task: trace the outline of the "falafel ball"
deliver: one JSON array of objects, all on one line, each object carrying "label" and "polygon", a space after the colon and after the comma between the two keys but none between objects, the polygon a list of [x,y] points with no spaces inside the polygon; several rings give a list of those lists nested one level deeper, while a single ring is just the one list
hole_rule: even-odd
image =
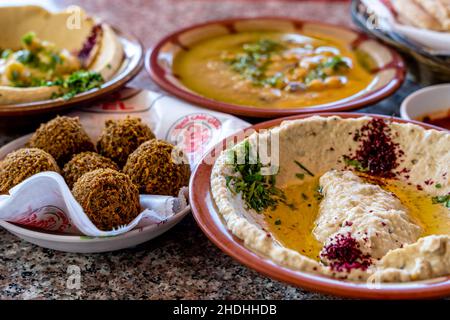
[{"label": "falafel ball", "polygon": [[188,185],[190,176],[190,168],[186,158],[182,151],[169,143],[161,140],[154,139],[144,143],[140,146],[130,155],[126,164],[123,169],[124,173],[129,175],[132,181],[138,186],[141,193],[177,196],[181,187]]},{"label": "falafel ball", "polygon": [[10,189],[26,179],[38,173],[48,171],[54,171],[60,174],[60,170],[54,158],[48,153],[42,150],[35,148],[23,148],[8,154],[0,163],[0,194],[7,194]]},{"label": "falafel ball", "polygon": [[126,162],[129,155],[143,143],[155,137],[150,128],[138,118],[128,116],[126,119],[108,120],[105,122],[105,126],[101,135],[97,143],[97,148],[99,153],[113,160],[122,167]]},{"label": "falafel ball", "polygon": [[41,125],[32,136],[28,144],[29,147],[39,148],[51,154],[55,159],[59,165],[63,166],[74,155],[86,151],[95,151],[95,146],[85,131],[82,127],[78,117],[57,116],[57,117],[48,122]]},{"label": "falafel ball", "polygon": [[110,159],[93,152],[87,151],[89,152],[83,152],[76,155],[68,162],[64,165],[62,172],[68,186],[72,189],[75,182],[84,174],[97,169],[107,169],[107,168],[119,171],[119,166]]},{"label": "falafel ball", "polygon": [[75,198],[80,204],[89,218],[98,229],[105,231],[110,231],[120,226],[129,224],[134,218],[138,216],[141,210],[139,199],[139,191],[128,176],[113,169],[98,169],[89,172],[81,176],[75,183],[72,192]]}]

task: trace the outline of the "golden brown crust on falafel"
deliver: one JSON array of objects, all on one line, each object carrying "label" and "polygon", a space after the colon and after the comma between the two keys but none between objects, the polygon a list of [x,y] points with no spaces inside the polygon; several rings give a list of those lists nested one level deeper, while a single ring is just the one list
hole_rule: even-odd
[{"label": "golden brown crust on falafel", "polygon": [[118,165],[112,161],[112,160],[94,152],[88,151],[89,152],[84,152],[74,155],[70,161],[66,163],[62,171],[67,184],[72,189],[75,182],[84,174],[97,169],[107,169],[107,168],[119,171]]},{"label": "golden brown crust on falafel", "polygon": [[85,131],[82,127],[78,117],[57,116],[57,117],[40,126],[33,135],[28,143],[28,146],[41,149],[51,154],[60,166],[64,165],[73,155],[86,151],[96,151],[93,143]]},{"label": "golden brown crust on falafel", "polygon": [[173,159],[173,154],[174,146],[162,140],[153,139],[144,143],[140,146],[130,155],[126,164],[123,169],[123,172],[129,175],[132,181],[138,186],[141,193],[177,196],[181,188],[188,185],[190,174],[190,168],[188,163],[181,150],[175,149],[175,155],[179,161],[175,162]]},{"label": "golden brown crust on falafel", "polygon": [[98,169],[85,174],[78,179],[74,185],[72,192],[76,200],[78,201],[89,218],[99,230],[109,231],[120,226],[129,224],[134,218],[138,216],[141,210],[139,199],[139,193],[138,189],[132,182],[128,176],[115,170],[109,169]]},{"label": "golden brown crust on falafel", "polygon": [[60,174],[60,170],[54,158],[48,153],[42,150],[35,148],[23,148],[8,154],[0,163],[0,194],[7,194],[10,189],[31,176],[41,172],[50,171],[54,171]]},{"label": "golden brown crust on falafel", "polygon": [[150,128],[138,118],[128,117],[126,119],[108,120],[105,122],[105,126],[101,135],[97,143],[98,152],[104,156],[112,159],[122,167],[126,162],[129,155],[143,143],[155,137]]}]

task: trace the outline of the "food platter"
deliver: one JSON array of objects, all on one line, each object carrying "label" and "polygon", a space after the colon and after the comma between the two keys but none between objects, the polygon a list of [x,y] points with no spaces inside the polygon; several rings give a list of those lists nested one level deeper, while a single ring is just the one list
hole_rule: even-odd
[{"label": "food platter", "polygon": [[[264,18],[232,19],[215,21],[196,25],[180,30],[165,37],[151,50],[147,54],[145,61],[147,70],[155,82],[168,92],[188,101],[208,108],[233,114],[251,117],[274,117],[303,113],[352,110],[373,103],[387,97],[397,90],[403,81],[405,71],[402,59],[396,52],[358,32],[344,27],[330,25],[320,22],[304,21],[287,18],[278,18],[266,17]],[[189,52],[198,43],[203,43],[215,37],[237,34],[242,31],[249,32],[262,32],[261,30],[289,32],[296,32],[327,33],[334,39],[338,39],[347,46],[368,55],[375,64],[371,71],[373,79],[367,87],[349,97],[335,101],[315,104],[305,107],[274,108],[269,106],[264,108],[232,103],[206,97],[185,85],[180,75],[173,70],[175,59],[184,52]]]},{"label": "food platter", "polygon": [[[97,88],[92,89],[75,95],[69,99],[59,98],[38,101],[24,102],[0,105],[0,117],[10,117],[39,114],[54,112],[78,105],[83,105],[97,99],[105,96],[119,89],[134,78],[141,70],[143,66],[143,47],[141,42],[133,35],[127,32],[111,27],[115,35],[123,50],[123,58],[114,74]],[[24,11],[31,11],[36,10],[40,12],[46,12],[44,8],[28,6],[30,7],[25,7]]]},{"label": "food platter", "polygon": [[[190,188],[195,188],[196,192],[190,195],[193,214],[200,227],[214,244],[227,254],[249,267],[269,277],[308,289],[330,294],[357,298],[402,299],[442,297],[450,294],[450,277],[440,277],[429,280],[403,283],[384,283],[372,284],[338,280],[325,276],[293,270],[277,264],[272,260],[251,250],[239,239],[228,230],[223,219],[216,206],[210,186],[210,180],[213,164],[209,161],[200,164],[195,171],[190,183]],[[274,120],[259,124],[252,127],[256,131],[276,126],[285,120],[304,119],[311,115],[299,115],[292,117]],[[428,129],[437,128],[422,123],[376,115],[369,116],[378,119],[389,119],[395,122],[404,123],[415,123]],[[345,119],[361,117],[365,114],[340,113],[336,114],[325,113],[321,116],[329,117],[337,115]],[[218,145],[222,146],[224,142]],[[242,135],[238,140],[242,139]]]},{"label": "food platter", "polygon": [[[25,226],[3,220],[0,221],[0,225],[11,233],[24,240],[42,247],[65,252],[88,253],[96,253],[114,251],[133,247],[148,241],[162,234],[172,228],[184,218],[190,211],[189,204],[186,208],[178,212],[162,223],[140,226],[120,235],[114,236],[102,236],[96,237],[80,235],[73,235],[61,232],[46,231],[41,228]],[[0,148],[0,158],[2,159],[8,154],[13,151],[23,147],[29,140],[32,134],[29,134],[13,141]]]}]

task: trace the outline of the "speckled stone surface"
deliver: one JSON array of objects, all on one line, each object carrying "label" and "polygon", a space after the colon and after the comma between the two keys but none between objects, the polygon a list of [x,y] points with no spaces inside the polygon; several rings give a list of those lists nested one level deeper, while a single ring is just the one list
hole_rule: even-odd
[{"label": "speckled stone surface", "polygon": [[[329,299],[333,298],[289,286],[262,276],[244,267],[219,251],[202,233],[190,215],[177,226],[165,234],[136,248],[105,254],[69,254],[40,248],[20,240],[4,230],[0,230],[0,299]],[[237,16],[278,15],[321,20],[350,25],[350,18],[348,4],[336,2],[331,4],[315,1],[245,1],[229,0],[225,1],[205,0],[156,0],[152,1],[136,0],[86,0],[68,1],[56,1],[58,7],[76,3],[117,26],[130,31],[139,36],[148,49],[162,36],[181,27],[211,19]],[[408,81],[397,94],[381,103],[360,111],[397,115],[399,105],[404,96],[419,87]],[[29,131],[36,125],[37,121],[29,126],[19,126],[7,129],[0,127],[0,146]],[[80,289],[68,289],[67,282],[69,275],[66,270],[73,265],[79,267],[81,272]],[[148,89],[159,90],[144,71],[131,84]]]}]

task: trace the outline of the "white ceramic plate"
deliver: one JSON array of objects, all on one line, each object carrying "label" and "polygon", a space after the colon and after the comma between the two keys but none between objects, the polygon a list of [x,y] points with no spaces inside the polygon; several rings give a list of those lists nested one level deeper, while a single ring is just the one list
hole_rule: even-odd
[{"label": "white ceramic plate", "polygon": [[450,83],[448,84],[441,84],[427,87],[417,91],[410,95],[402,102],[400,110],[401,117],[408,120],[421,120],[424,116],[439,113],[445,113],[450,111]]},{"label": "white ceramic plate", "polygon": [[[135,246],[150,240],[162,234],[170,229],[183,219],[190,211],[190,205],[182,211],[170,218],[164,223],[137,228],[131,231],[121,235],[113,237],[92,237],[60,234],[41,231],[20,226],[15,224],[0,220],[0,225],[13,234],[24,240],[42,247],[60,251],[80,253],[95,253],[113,251],[127,248]],[[2,159],[9,153],[24,146],[31,136],[31,134],[17,139],[3,146],[0,150],[0,159]]]}]

